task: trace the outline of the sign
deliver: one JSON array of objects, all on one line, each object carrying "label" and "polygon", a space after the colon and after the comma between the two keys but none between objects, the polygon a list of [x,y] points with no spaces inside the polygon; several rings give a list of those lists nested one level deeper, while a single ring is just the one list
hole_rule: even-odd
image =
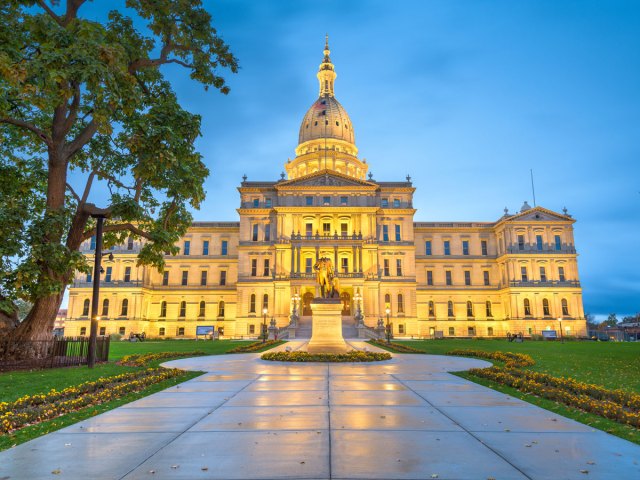
[{"label": "sign", "polygon": [[196,329],[196,336],[201,335],[213,335],[214,331],[214,326],[197,326]]},{"label": "sign", "polygon": [[541,332],[544,339],[558,339],[556,330],[542,330],[542,332]]}]

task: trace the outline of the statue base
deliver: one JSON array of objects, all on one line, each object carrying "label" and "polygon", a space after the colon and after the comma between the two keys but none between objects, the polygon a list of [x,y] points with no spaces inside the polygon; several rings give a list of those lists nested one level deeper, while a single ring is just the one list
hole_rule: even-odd
[{"label": "statue base", "polygon": [[310,304],[312,312],[312,335],[307,347],[308,353],[345,353],[351,350],[346,343],[342,335],[342,303],[339,298],[331,299],[315,298]]}]

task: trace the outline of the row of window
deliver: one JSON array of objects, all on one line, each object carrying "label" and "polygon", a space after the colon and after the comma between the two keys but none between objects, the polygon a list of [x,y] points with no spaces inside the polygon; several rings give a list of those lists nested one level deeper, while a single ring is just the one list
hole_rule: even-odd
[{"label": "row of window", "polygon": [[[545,248],[544,247],[543,236],[540,234],[536,234],[535,239],[535,244],[536,250],[541,251]],[[525,238],[524,234],[517,234],[517,242],[518,250],[525,250]],[[561,235],[556,234],[554,237],[554,249],[559,252],[562,248],[562,244]]]},{"label": "row of window", "polygon": [[[444,240],[442,244],[443,250],[442,248],[443,254],[447,256],[452,255],[451,242],[450,240]],[[463,240],[461,245],[462,249],[460,253],[466,256],[470,255],[470,244],[469,240]],[[429,256],[433,255],[433,247],[432,240],[425,240],[425,255]],[[488,255],[488,240],[481,240],[480,244],[481,246],[481,255],[486,256]]]},{"label": "row of window", "polygon": [[[206,302],[200,300],[198,310],[198,317],[202,318],[206,316]],[[179,312],[178,317],[182,318],[186,317],[186,311],[187,305],[186,301],[181,301],[179,307]],[[225,317],[225,301],[218,301],[218,308],[217,317]],[[159,318],[166,318],[167,314],[167,302],[162,300],[160,307],[160,313]]]},{"label": "row of window", "polygon": [[[548,299],[545,298],[542,300],[543,314],[546,317],[551,317],[551,313],[550,304]],[[524,312],[524,316],[528,317],[532,316],[531,304],[530,300],[525,298],[523,301]],[[561,301],[561,308],[563,316],[570,316],[570,313],[567,300],[563,298]]]},{"label": "row of window", "polygon": [[[542,283],[548,281],[546,267],[540,265],[539,270],[539,279]],[[528,268],[525,266],[521,266],[521,280],[524,282],[528,282],[529,280]],[[563,265],[558,267],[558,280],[565,283],[566,279],[565,271]]]},{"label": "row of window", "polygon": [[[398,293],[397,298],[396,310],[398,314],[404,314],[405,311],[404,298],[403,294],[399,294]],[[391,312],[392,310],[391,295],[389,294],[385,294],[385,309],[389,309]]]},{"label": "row of window", "polygon": [[[200,286],[207,286],[208,282],[208,271],[203,269],[200,273]],[[222,286],[226,286],[227,276],[227,270],[220,270],[219,276],[219,280],[218,285]],[[185,286],[189,285],[189,270],[183,270],[181,274],[181,285]],[[169,286],[170,274],[168,270],[163,272],[163,276],[162,283],[163,286]]]},{"label": "row of window", "polygon": [[[131,237],[127,237],[126,249],[130,251],[133,250],[134,246],[134,239]],[[90,250],[95,250],[96,248],[96,237],[95,235],[90,238]]]},{"label": "row of window", "polygon": [[[471,318],[475,317],[474,306],[471,301],[466,301],[466,309],[467,317]],[[492,308],[492,303],[488,299],[485,303],[485,316],[489,318],[493,317]],[[447,316],[451,318],[455,317],[454,305],[453,301],[447,301]],[[435,305],[433,301],[428,301],[428,316],[431,318],[435,317]]]},{"label": "row of window", "polygon": [[[391,276],[390,267],[390,260],[386,258],[383,261],[383,275],[387,277]],[[396,259],[396,276],[402,276],[403,274],[402,263],[402,259]]]},{"label": "row of window", "polygon": [[[433,270],[426,270],[426,283],[429,287],[434,285],[434,274]],[[472,285],[472,278],[470,270],[463,270],[464,278],[464,285],[468,286]],[[452,270],[445,270],[445,284],[449,286],[453,285],[452,276]],[[483,285],[488,286],[490,285],[490,272],[486,269],[483,273]]]},{"label": "row of window", "polygon": [[[191,255],[191,240],[185,240],[183,244],[182,255]],[[210,240],[204,240],[202,244],[202,252],[201,254],[206,256],[210,254]],[[224,256],[228,255],[228,240],[221,240],[221,246],[220,255]]]},{"label": "row of window", "polygon": [[[304,206],[330,206],[334,205],[345,206],[349,206],[349,197],[347,196],[334,197],[328,196],[317,197],[311,196],[305,196],[303,202]],[[273,204],[272,198],[265,198],[261,205],[261,198],[254,198],[250,200],[252,207],[257,208],[271,208]],[[402,206],[402,202],[400,198],[395,198],[391,199],[387,198],[381,198],[380,205],[383,208],[389,208],[390,204],[394,208],[399,208]]]},{"label": "row of window", "polygon": [[[100,315],[103,317],[109,317],[109,311],[110,303],[109,299],[104,299],[102,303],[102,310]],[[122,299],[121,305],[120,316],[124,317],[128,316],[129,299]],[[90,303],[90,299],[84,299],[83,305],[82,316],[89,316]]]},{"label": "row of window", "polygon": [[[113,266],[107,266],[104,272],[104,277],[103,281],[106,283],[111,283],[113,279]],[[130,266],[126,266],[124,271],[123,280],[125,282],[131,282],[131,273],[132,269]],[[91,283],[93,280],[92,272],[86,274],[86,282]]]},{"label": "row of window", "polygon": [[[384,224],[386,225],[382,225],[382,239],[380,239],[384,242],[389,242],[389,225]],[[397,224],[396,224],[392,227],[394,227],[394,235],[395,241],[401,241],[401,225]]]}]

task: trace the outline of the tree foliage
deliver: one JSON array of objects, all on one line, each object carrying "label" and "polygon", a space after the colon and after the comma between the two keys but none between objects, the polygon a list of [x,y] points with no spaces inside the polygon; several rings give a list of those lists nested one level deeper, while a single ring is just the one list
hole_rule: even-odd
[{"label": "tree foliage", "polygon": [[[126,0],[127,9],[110,11],[104,23],[84,18],[85,0],[50,1],[42,0],[5,0],[0,7],[0,202],[0,309],[7,318],[15,314],[17,298],[34,303],[32,311],[17,329],[33,339],[35,331],[50,328],[64,289],[73,279],[74,272],[89,270],[84,256],[79,253],[80,244],[95,233],[92,215],[105,214],[105,247],[122,242],[128,236],[146,239],[138,262],[163,268],[163,251],[174,251],[174,244],[191,222],[190,208],[197,208],[205,195],[202,183],[209,173],[193,143],[200,134],[200,117],[183,109],[160,67],[171,63],[184,68],[195,81],[226,94],[228,89],[219,70],[237,71],[237,61],[213,27],[211,17],[198,0]],[[92,204],[97,184],[107,185],[109,196],[105,205]],[[84,186],[73,189],[68,178],[72,172],[74,179],[83,178]],[[43,315],[48,316],[47,327],[35,320]]]}]

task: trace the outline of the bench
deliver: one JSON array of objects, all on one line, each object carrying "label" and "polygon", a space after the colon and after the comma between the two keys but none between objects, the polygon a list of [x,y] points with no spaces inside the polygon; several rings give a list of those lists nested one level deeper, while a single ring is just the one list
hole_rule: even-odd
[{"label": "bench", "polygon": [[131,332],[129,336],[129,341],[132,342],[136,342],[138,341],[142,342],[145,340],[146,336],[145,332],[139,333],[135,333]]}]

